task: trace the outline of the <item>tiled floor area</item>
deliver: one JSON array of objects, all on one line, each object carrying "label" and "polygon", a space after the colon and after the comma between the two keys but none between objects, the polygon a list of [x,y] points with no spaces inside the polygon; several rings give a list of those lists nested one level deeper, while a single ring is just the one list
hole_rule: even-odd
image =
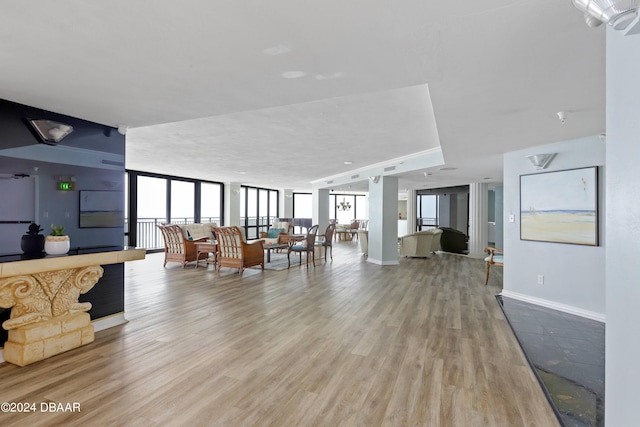
[{"label": "tiled floor area", "polygon": [[604,426],[605,362],[605,324],[600,322],[504,297],[498,295],[498,300],[522,347],[545,387],[565,427],[584,426]]}]

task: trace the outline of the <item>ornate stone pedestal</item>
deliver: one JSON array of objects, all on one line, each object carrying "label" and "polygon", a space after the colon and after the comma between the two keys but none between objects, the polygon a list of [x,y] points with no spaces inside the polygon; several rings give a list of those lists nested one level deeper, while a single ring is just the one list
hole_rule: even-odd
[{"label": "ornate stone pedestal", "polygon": [[78,297],[91,289],[103,275],[103,268],[97,264],[112,264],[137,259],[144,259],[145,249],[130,250],[60,257],[54,257],[0,264],[0,307],[12,308],[10,319],[2,324],[3,328],[9,331],[8,338],[4,348],[4,357],[6,361],[23,366],[72,349],[94,341],[94,330],[87,311],[91,309],[91,303],[78,303]]},{"label": "ornate stone pedestal", "polygon": [[16,365],[23,366],[95,341],[94,329],[90,322],[90,317],[88,313],[74,313],[65,316],[54,318],[50,320],[16,328],[9,331],[9,338],[4,347],[4,354],[5,360]]}]

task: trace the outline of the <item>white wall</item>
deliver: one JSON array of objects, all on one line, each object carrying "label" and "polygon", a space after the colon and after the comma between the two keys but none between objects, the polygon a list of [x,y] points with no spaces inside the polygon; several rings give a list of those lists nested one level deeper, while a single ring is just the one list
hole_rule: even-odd
[{"label": "white wall", "polygon": [[607,67],[606,71],[607,87],[607,165],[606,178],[607,190],[606,201],[607,205],[606,304],[607,321],[606,328],[606,396],[605,419],[607,426],[625,426],[638,425],[638,396],[637,385],[640,381],[640,369],[637,364],[640,359],[640,342],[637,338],[637,329],[640,324],[640,286],[637,268],[640,258],[640,144],[640,101],[637,78],[640,74],[640,35],[624,36],[619,32],[607,28]]},{"label": "white wall", "polygon": [[[537,172],[525,156],[540,153],[558,153],[555,158],[544,172],[592,166],[601,166],[605,165],[605,146],[596,136],[552,144],[504,154],[504,171],[503,204],[505,265],[504,270],[504,295],[524,296],[540,303],[549,302],[568,311],[598,319],[604,319],[605,307],[605,274],[604,203],[603,166],[600,171],[600,246],[596,247],[579,245],[525,241],[520,240],[520,205],[519,182],[520,176]],[[537,284],[538,275],[544,275],[544,285]],[[515,215],[515,222],[511,224],[508,220],[510,214]]]}]

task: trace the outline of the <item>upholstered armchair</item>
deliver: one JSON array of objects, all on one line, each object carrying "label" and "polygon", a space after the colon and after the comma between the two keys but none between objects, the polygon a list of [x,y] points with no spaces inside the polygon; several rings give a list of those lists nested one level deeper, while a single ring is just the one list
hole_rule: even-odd
[{"label": "upholstered armchair", "polygon": [[229,226],[225,227],[214,227],[218,245],[217,270],[219,271],[221,267],[236,268],[239,270],[239,275],[242,276],[244,269],[253,266],[260,265],[264,271],[264,240],[259,240],[249,243],[245,242],[242,230],[236,226]]},{"label": "upholstered armchair", "polygon": [[368,230],[358,230],[358,238],[361,250],[363,256],[368,257]]},{"label": "upholstered armchair", "polygon": [[442,236],[440,242],[441,250],[445,252],[456,253],[463,254],[468,253],[467,244],[467,238],[466,234],[461,231],[452,228],[446,227],[439,227],[442,231]]},{"label": "upholstered armchair", "polygon": [[282,237],[290,234],[291,226],[291,222],[274,222],[267,232],[260,232],[260,239],[264,240],[266,244],[284,244]]},{"label": "upholstered armchair", "polygon": [[439,250],[440,238],[443,230],[438,229],[430,229],[428,230],[412,233],[401,237],[400,248],[400,255],[407,257],[421,257],[425,258],[429,257],[430,253],[434,253]]},{"label": "upholstered armchair", "polygon": [[[163,267],[166,266],[167,262],[177,262],[181,263],[183,268],[190,262],[197,260],[197,250],[195,242],[208,240],[205,236],[199,239],[191,240],[186,236],[183,229],[178,225],[169,225],[159,225],[158,227],[161,231],[164,241],[164,251],[165,255]],[[199,259],[206,259],[208,254],[202,253]]]}]

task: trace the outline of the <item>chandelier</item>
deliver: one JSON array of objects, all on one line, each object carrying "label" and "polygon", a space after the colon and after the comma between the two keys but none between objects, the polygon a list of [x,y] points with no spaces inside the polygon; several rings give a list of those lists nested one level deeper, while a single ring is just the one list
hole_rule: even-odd
[{"label": "chandelier", "polygon": [[342,202],[339,203],[337,207],[338,210],[341,211],[347,211],[351,209],[351,206],[349,202],[345,202],[345,198],[343,198]]}]

